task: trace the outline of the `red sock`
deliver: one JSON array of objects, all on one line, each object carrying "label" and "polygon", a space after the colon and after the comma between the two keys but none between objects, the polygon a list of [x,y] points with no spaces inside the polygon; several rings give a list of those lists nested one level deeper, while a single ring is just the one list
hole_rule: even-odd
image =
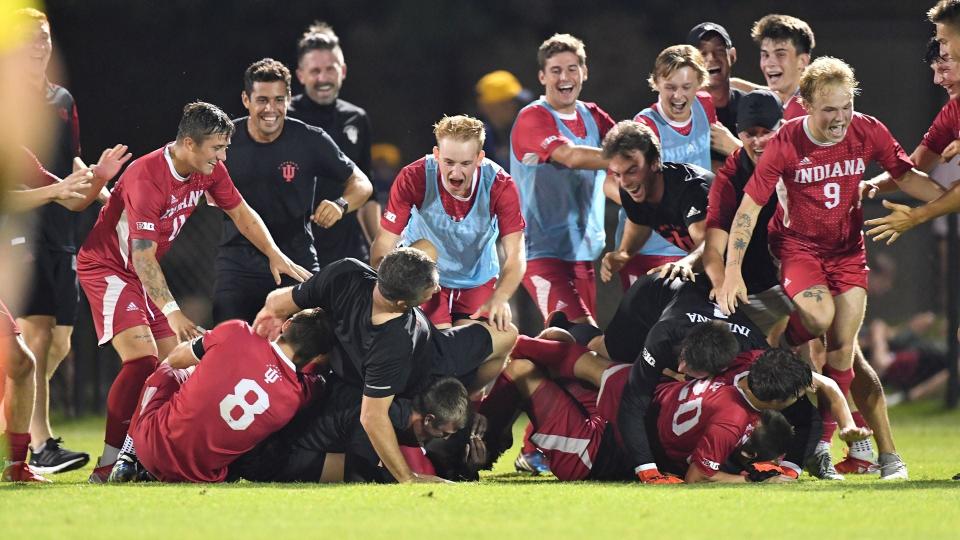
[{"label": "red sock", "polygon": [[525,358],[537,365],[552,371],[562,377],[574,378],[574,366],[579,358],[590,350],[578,344],[520,336],[513,350],[512,355],[517,358]]},{"label": "red sock", "polygon": [[534,429],[532,423],[528,421],[526,426],[524,432],[523,442],[521,452],[524,454],[530,454],[536,451],[537,447],[530,441],[530,438],[533,433]]},{"label": "red sock", "polygon": [[[841,392],[844,396],[848,395],[851,384],[854,377],[854,371],[852,367],[846,370],[837,370],[827,365],[823,369],[823,375],[829,377],[835,381],[839,387]],[[819,408],[823,422],[823,435],[820,441],[830,442],[837,427],[837,423],[829,409],[829,404],[824,400],[819,404]]]},{"label": "red sock", "polygon": [[26,461],[29,444],[31,440],[31,437],[29,433],[15,433],[7,431],[5,435],[9,442],[10,448],[9,460],[13,462]]},{"label": "red sock", "polygon": [[121,369],[111,387],[107,399],[107,418],[104,443],[113,447],[121,448],[128,430],[131,419],[137,407],[138,401],[144,382],[154,371],[158,363],[157,356],[146,356],[122,363]]},{"label": "red sock", "polygon": [[852,414],[853,419],[857,427],[867,427],[868,425],[860,411],[853,411]]},{"label": "red sock", "polygon": [[787,327],[784,334],[785,339],[790,346],[798,346],[816,338],[803,324],[798,312],[795,311],[790,314]]}]

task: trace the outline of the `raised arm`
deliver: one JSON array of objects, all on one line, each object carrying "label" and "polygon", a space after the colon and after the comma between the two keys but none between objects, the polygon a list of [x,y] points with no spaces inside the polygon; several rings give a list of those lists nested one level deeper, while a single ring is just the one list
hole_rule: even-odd
[{"label": "raised arm", "polygon": [[355,166],[353,172],[344,184],[344,189],[341,196],[347,203],[345,210],[334,201],[324,200],[317,206],[312,219],[318,225],[325,228],[329,228],[339,221],[345,214],[358,209],[368,200],[373,192],[372,184],[365,173]]},{"label": "raised arm", "polygon": [[288,275],[300,283],[311,276],[310,272],[296,264],[280,251],[262,219],[245,201],[241,201],[239,205],[225,212],[234,223],[240,233],[268,258],[270,270],[277,285],[281,283],[280,274]]},{"label": "raised arm", "polygon": [[556,147],[550,155],[551,160],[572,169],[605,170],[610,162],[602,157],[602,151],[598,148],[567,143]]}]

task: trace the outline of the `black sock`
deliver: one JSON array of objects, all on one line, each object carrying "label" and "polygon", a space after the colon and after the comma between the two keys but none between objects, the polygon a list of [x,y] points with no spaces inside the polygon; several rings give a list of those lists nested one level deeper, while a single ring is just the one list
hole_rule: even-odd
[{"label": "black sock", "polygon": [[592,339],[603,334],[603,332],[598,328],[586,323],[571,323],[566,329],[574,338],[579,345],[587,346]]}]

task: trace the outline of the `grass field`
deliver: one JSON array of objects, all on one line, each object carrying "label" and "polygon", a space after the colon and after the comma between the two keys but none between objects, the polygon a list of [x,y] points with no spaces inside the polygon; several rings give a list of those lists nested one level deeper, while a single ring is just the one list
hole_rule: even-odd
[{"label": "grass field", "polygon": [[[952,538],[960,538],[960,483],[949,479],[960,470],[960,411],[943,412],[939,403],[915,403],[890,410],[900,452],[910,467],[910,482],[880,482],[876,476],[850,477],[843,483],[820,482],[806,478],[787,486],[644,486],[633,484],[563,483],[551,478],[524,478],[512,472],[512,451],[479,484],[397,486],[358,485],[344,486],[292,485],[168,485],[154,484],[93,486],[85,483],[90,468],[56,476],[54,485],[0,485],[0,539],[82,538],[175,539],[186,538],[381,538],[436,537],[552,540],[556,538],[814,538]],[[102,430],[100,418],[58,424],[58,431],[72,447],[98,455]]]}]

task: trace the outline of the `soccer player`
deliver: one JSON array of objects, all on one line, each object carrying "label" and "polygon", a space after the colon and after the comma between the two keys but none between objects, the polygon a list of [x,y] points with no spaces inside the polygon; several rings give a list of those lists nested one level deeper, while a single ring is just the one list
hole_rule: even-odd
[{"label": "soccer player", "polygon": [[941,54],[946,54],[953,59],[960,59],[960,0],[939,0],[934,6],[927,11],[928,20],[936,26],[936,38],[942,46]]},{"label": "soccer player", "polygon": [[401,452],[387,412],[395,397],[410,398],[430,382],[430,375],[458,377],[473,392],[495,379],[516,339],[517,331],[512,324],[503,332],[483,322],[445,330],[436,330],[418,306],[428,301],[439,289],[436,263],[417,248],[398,248],[384,257],[377,271],[354,259],[346,259],[332,264],[302,284],[271,292],[253,327],[262,335],[272,335],[286,316],[302,308],[321,307],[330,317],[338,340],[329,362],[332,371],[346,383],[361,389],[361,424],[387,470],[399,482],[424,481],[412,473]]},{"label": "soccer player", "polygon": [[[784,204],[778,209],[770,226],[771,251],[781,262],[782,286],[797,308],[788,325],[788,338],[796,345],[827,333],[827,365],[824,370],[846,394],[853,378],[854,341],[863,319],[866,300],[866,259],[861,230],[863,224],[860,183],[868,161],[876,161],[890,173],[901,189],[920,199],[931,200],[939,195],[941,188],[917,170],[883,124],[873,118],[853,111],[853,99],[859,88],[851,68],[838,58],[822,57],[810,65],[801,78],[801,97],[810,115],[785,124],[767,145],[733,220],[728,244],[724,282],[715,298],[724,313],[731,313],[739,303],[749,301],[741,270],[762,205],[766,204],[781,178]],[[880,452],[883,479],[905,478],[907,469],[897,454]]]},{"label": "soccer player", "polygon": [[223,163],[234,125],[219,108],[203,101],[185,105],[175,141],[134,161],[117,182],[107,203],[78,255],[77,275],[89,301],[100,346],[111,342],[123,363],[108,395],[104,451],[91,477],[93,483],[106,480],[122,445],[144,381],[177,343],[198,336],[201,330],[181,310],[170,291],[158,261],[169,249],[204,194],[227,213],[246,237],[268,258],[271,271],[277,284],[282,273],[300,281],[308,274],[278,249],[262,220],[244,201],[234,186]]},{"label": "soccer player", "polygon": [[[436,142],[433,152],[403,168],[391,188],[389,202],[380,223],[381,229],[373,246],[371,262],[375,268],[385,254],[401,241],[408,245],[426,238],[437,249],[440,291],[421,307],[438,329],[464,324],[483,315],[500,330],[505,330],[513,318],[508,302],[520,284],[527,266],[523,232],[525,225],[521,212],[519,193],[510,175],[486,157],[483,149],[485,131],[482,121],[463,115],[443,118],[433,126]],[[504,263],[501,268],[496,246],[498,239],[504,250]]]},{"label": "soccer player", "polygon": [[[145,382],[139,408],[131,423],[130,432],[140,465],[162,482],[220,482],[224,480],[230,463],[270,435],[287,425],[318,391],[322,380],[305,376],[301,372],[309,363],[322,361],[332,348],[335,339],[329,318],[321,309],[301,311],[284,322],[278,340],[270,341],[255,334],[247,323],[237,320],[225,322],[191,341],[181,343]],[[129,459],[125,452],[120,459]]]},{"label": "soccer player", "polygon": [[553,311],[563,311],[569,320],[594,324],[596,289],[593,261],[599,258],[605,244],[603,184],[607,162],[601,155],[601,140],[614,125],[612,118],[595,104],[580,101],[578,97],[588,76],[585,47],[582,41],[568,34],[555,34],[543,42],[538,50],[539,80],[546,94],[521,110],[511,133],[511,160],[510,171],[520,190],[523,216],[526,221],[527,270],[522,283],[545,318]]},{"label": "soccer player", "polygon": [[[686,163],[668,161],[656,135],[646,124],[627,120],[618,123],[605,137],[603,143],[603,155],[609,161],[607,182],[616,182],[618,199],[627,218],[617,250],[604,255],[601,265],[601,279],[608,282],[616,271],[620,271],[625,289],[642,275],[649,273],[659,273],[661,277],[693,279],[693,267],[699,263],[703,248],[709,186],[714,176],[708,170]],[[647,239],[657,236],[688,254],[684,257],[649,269],[649,259],[642,255],[650,247]],[[643,258],[638,265],[631,261],[638,249]]]},{"label": "soccer player", "polygon": [[[298,265],[312,272],[319,271],[311,228],[311,220],[328,227],[365,203],[372,192],[372,186],[366,175],[345,155],[322,129],[286,117],[286,108],[290,98],[291,73],[281,62],[267,58],[253,63],[244,71],[242,101],[250,115],[234,120],[232,143],[225,164],[238,191],[250,207],[262,218],[281,251],[286,254]],[[216,280],[213,298],[214,322],[236,319],[252,322],[268,294],[276,285],[268,260],[242,233],[228,215],[223,217],[223,230],[215,265]],[[333,183],[340,194],[336,201],[314,201],[314,193],[319,189],[330,191],[328,187],[318,188],[315,183]],[[288,277],[282,284],[289,285],[293,283]]]},{"label": "soccer player", "polygon": [[[289,116],[323,129],[336,143],[340,149],[367,177],[372,179],[370,119],[364,109],[341,98],[339,94],[347,74],[347,66],[339,39],[331,26],[322,22],[315,22],[303,34],[297,44],[297,78],[304,88],[304,92],[292,98],[288,110]],[[314,222],[313,227],[314,243],[320,268],[343,258],[351,257],[366,261],[369,255],[369,247],[376,235],[376,229],[380,216],[380,204],[371,197],[357,207],[350,205],[353,210],[331,225]],[[317,183],[316,202],[334,203],[342,195],[339,183],[322,176]]]},{"label": "soccer player", "polygon": [[[706,227],[706,238],[703,256],[704,269],[713,284],[711,300],[723,282],[725,269],[724,260],[734,213],[744,196],[744,189],[768,143],[781,125],[782,111],[778,98],[771,91],[760,89],[746,95],[740,100],[736,131],[744,146],[734,151],[719,170],[710,188]],[[777,207],[777,200],[772,198],[764,206],[759,215],[758,222],[745,255],[744,276],[750,301],[740,308],[769,338],[771,345],[777,345],[792,306],[779,283],[778,269],[768,251],[767,226]]]}]

